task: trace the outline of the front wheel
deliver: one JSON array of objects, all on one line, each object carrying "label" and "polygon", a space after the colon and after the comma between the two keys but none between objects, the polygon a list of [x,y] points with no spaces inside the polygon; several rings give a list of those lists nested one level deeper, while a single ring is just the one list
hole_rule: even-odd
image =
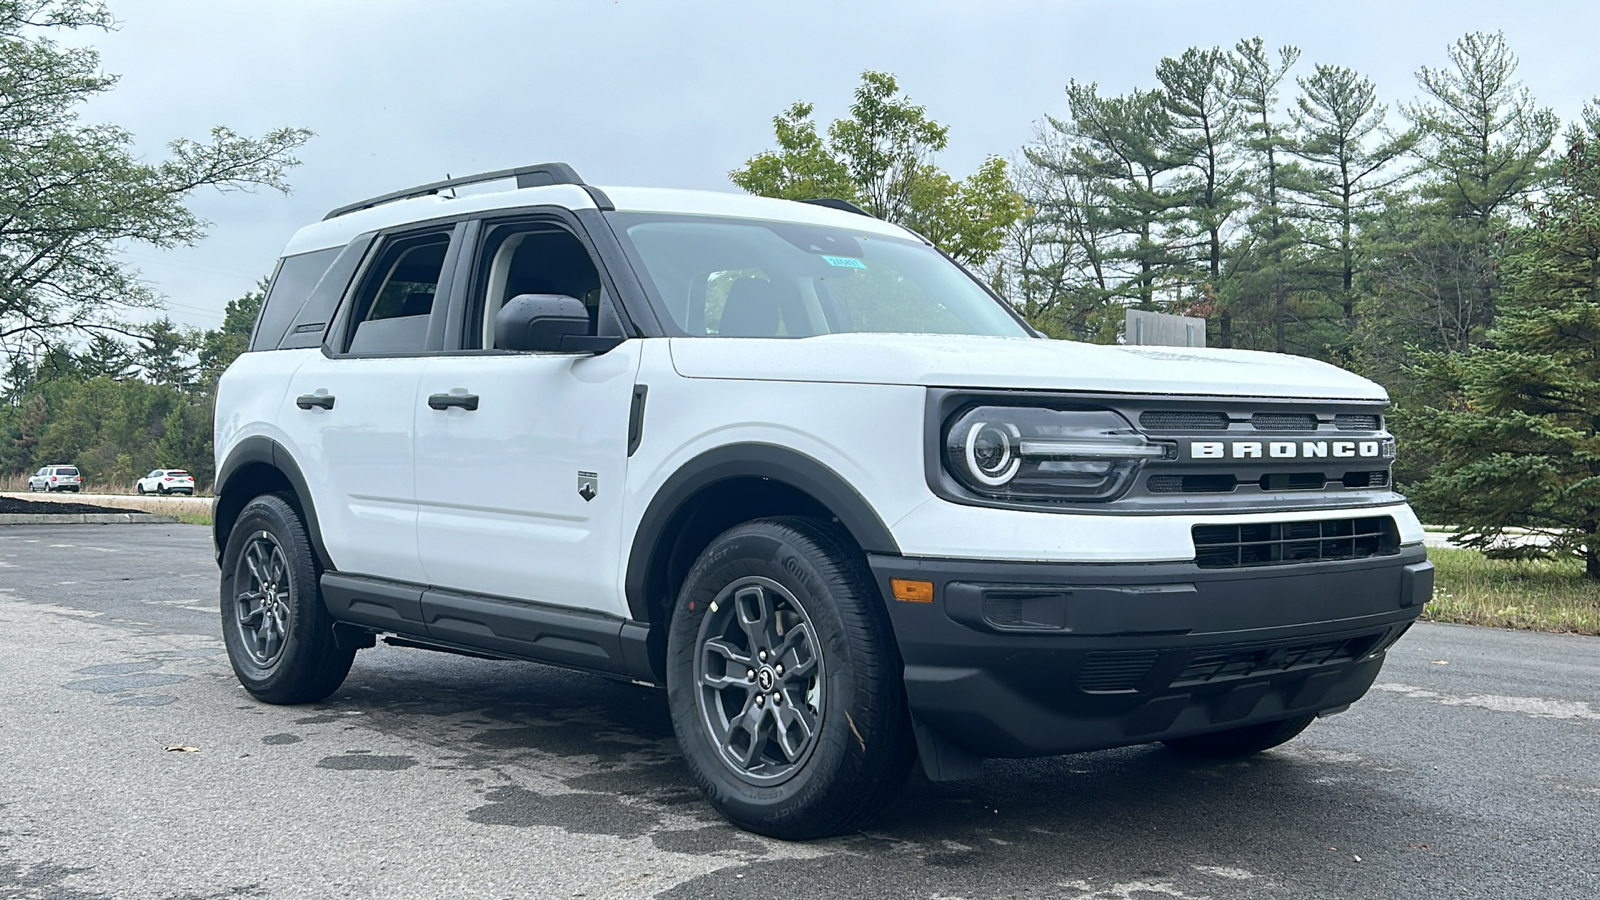
[{"label": "front wheel", "polygon": [[279,495],[264,495],[247,502],[232,528],[221,563],[221,617],[225,646],[239,682],[257,699],[277,705],[321,701],[338,689],[347,675],[355,653],[355,647],[341,647],[335,636],[334,623],[320,596],[317,565],[305,527],[295,510]]},{"label": "front wheel", "polygon": [[142,484],[136,484],[136,493],[141,496],[146,494],[147,492]]},{"label": "front wheel", "polygon": [[1315,718],[1314,714],[1290,719],[1267,722],[1219,732],[1169,740],[1164,742],[1169,748],[1185,755],[1209,758],[1238,758],[1248,756],[1280,745],[1299,735]]},{"label": "front wheel", "polygon": [[672,615],[668,644],[668,694],[675,730],[692,773],[712,804],[730,820],[751,831],[785,839],[816,838],[855,830],[892,800],[908,773],[915,751],[901,678],[901,663],[882,600],[860,551],[839,528],[811,519],[791,517],[752,521],[729,529],[708,546],[687,575]]}]

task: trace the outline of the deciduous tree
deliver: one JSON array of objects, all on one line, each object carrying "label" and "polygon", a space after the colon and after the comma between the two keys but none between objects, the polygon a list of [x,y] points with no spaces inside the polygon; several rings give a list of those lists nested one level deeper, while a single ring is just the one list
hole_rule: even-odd
[{"label": "deciduous tree", "polygon": [[932,158],[946,146],[948,129],[927,117],[926,109],[903,96],[892,74],[865,71],[847,116],[830,124],[825,142],[811,118],[813,105],[798,101],[773,120],[778,149],[759,152],[729,176],[737,186],[758,195],[800,200],[833,197],[856,203],[873,215],[918,230],[959,261],[979,266],[999,248],[1007,228],[1022,215],[1023,203],[1012,188],[1004,159],[990,156],[973,175],[958,181],[935,165]]},{"label": "deciduous tree", "polygon": [[147,162],[133,152],[131,134],[115,125],[80,122],[82,104],[115,86],[115,77],[100,71],[99,55],[90,47],[66,47],[55,39],[61,32],[112,27],[108,8],[95,0],[0,0],[0,347],[12,347],[66,331],[126,330],[118,313],[129,308],[155,306],[159,301],[115,253],[129,241],[163,248],[191,244],[205,234],[205,223],[186,208],[185,199],[203,187],[226,192],[264,187],[287,191],[286,171],[297,163],[292,152],[311,136],[304,129],[280,128],[254,139],[219,126],[204,140],[172,140],[165,159]]}]

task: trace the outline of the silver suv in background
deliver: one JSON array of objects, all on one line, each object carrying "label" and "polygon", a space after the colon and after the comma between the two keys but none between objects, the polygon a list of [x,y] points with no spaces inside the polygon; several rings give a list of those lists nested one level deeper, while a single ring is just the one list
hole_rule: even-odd
[{"label": "silver suv in background", "polygon": [[48,466],[41,469],[28,479],[28,487],[30,491],[43,491],[47,492],[64,491],[79,492],[82,485],[81,473],[74,466]]}]

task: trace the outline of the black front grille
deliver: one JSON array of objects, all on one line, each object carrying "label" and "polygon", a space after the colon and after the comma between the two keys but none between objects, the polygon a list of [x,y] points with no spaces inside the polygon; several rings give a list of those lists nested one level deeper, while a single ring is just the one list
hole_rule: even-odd
[{"label": "black front grille", "polygon": [[1262,476],[1258,483],[1263,491],[1323,490],[1327,480],[1322,472],[1315,473],[1270,473]]},{"label": "black front grille", "polygon": [[[1388,487],[1390,473],[1382,470],[1349,472],[1331,479],[1322,473],[1269,473],[1249,483],[1257,485],[1263,491],[1319,491],[1324,489],[1330,481],[1348,490],[1358,490]],[[1194,493],[1228,493],[1234,491],[1241,482],[1232,474],[1149,475],[1145,482],[1146,491],[1153,494]]]},{"label": "black front grille", "polygon": [[1229,426],[1228,416],[1221,412],[1185,411],[1144,411],[1139,418],[1141,427],[1150,431],[1166,432],[1171,431],[1218,431],[1227,430]]},{"label": "black front grille", "polygon": [[1364,635],[1293,643],[1285,642],[1266,644],[1224,646],[1199,652],[1172,684],[1177,685],[1203,683],[1219,680],[1277,673],[1323,665],[1355,661],[1373,651],[1384,636],[1384,631]]},{"label": "black front grille", "polygon": [[1223,568],[1265,566],[1329,560],[1357,559],[1398,553],[1399,545],[1397,529],[1391,516],[1228,525],[1193,525],[1192,535],[1196,548],[1196,563],[1201,568]]},{"label": "black front grille", "polygon": [[1218,474],[1214,475],[1153,475],[1146,480],[1146,489],[1152,493],[1224,493],[1233,491],[1237,485],[1237,479],[1232,474]]},{"label": "black front grille", "polygon": [[1135,691],[1141,682],[1157,661],[1159,654],[1156,650],[1135,651],[1097,651],[1089,653],[1079,674],[1077,683],[1080,690],[1087,693],[1121,693]]},{"label": "black front grille", "polygon": [[1378,431],[1381,426],[1381,417],[1377,415],[1359,414],[1339,414],[1334,417],[1334,424],[1336,429],[1354,431]]},{"label": "black front grille", "polygon": [[1382,470],[1348,472],[1344,475],[1343,482],[1344,486],[1349,489],[1374,488],[1383,488],[1389,485],[1390,477],[1389,472]]},{"label": "black front grille", "polygon": [[1251,418],[1252,427],[1257,430],[1287,432],[1316,431],[1319,423],[1315,415],[1308,413],[1303,414],[1293,413],[1255,413]]}]

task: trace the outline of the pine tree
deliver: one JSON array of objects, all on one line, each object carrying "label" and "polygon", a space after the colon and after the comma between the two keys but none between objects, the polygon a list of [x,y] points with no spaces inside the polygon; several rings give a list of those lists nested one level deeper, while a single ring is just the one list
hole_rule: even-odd
[{"label": "pine tree", "polygon": [[1288,349],[1287,332],[1290,315],[1290,298],[1298,275],[1292,271],[1294,250],[1301,243],[1285,208],[1284,174],[1285,150],[1289,142],[1285,125],[1279,119],[1279,88],[1301,53],[1293,45],[1279,48],[1275,62],[1268,53],[1262,38],[1241,40],[1227,60],[1231,94],[1241,113],[1244,152],[1249,161],[1248,189],[1252,196],[1252,213],[1247,221],[1245,253],[1235,252],[1245,265],[1238,266],[1238,305],[1265,309],[1265,313],[1253,317],[1271,330],[1267,341],[1249,341],[1259,348],[1284,352]]},{"label": "pine tree", "polygon": [[[1507,291],[1497,326],[1489,334],[1490,346],[1467,353],[1435,354],[1426,360],[1425,375],[1446,390],[1446,403],[1425,409],[1399,424],[1427,451],[1442,459],[1413,495],[1427,509],[1464,529],[1466,546],[1486,548],[1491,555],[1533,557],[1573,554],[1584,559],[1587,577],[1600,580],[1600,130],[1600,114],[1591,109],[1589,131],[1573,130],[1558,181],[1548,195],[1530,208],[1532,223],[1514,232],[1514,250],[1505,261]],[[1504,547],[1499,542],[1510,527],[1531,528],[1549,543]]]},{"label": "pine tree", "polygon": [[128,378],[134,366],[133,353],[125,344],[103,332],[97,331],[91,335],[88,345],[83,353],[79,355],[78,360],[84,376],[89,378],[102,376],[117,379]]},{"label": "pine tree", "polygon": [[1158,63],[1157,76],[1162,85],[1161,98],[1168,124],[1164,154],[1181,165],[1175,188],[1180,199],[1171,234],[1191,259],[1191,303],[1195,312],[1216,315],[1218,346],[1233,347],[1233,321],[1223,277],[1225,234],[1230,219],[1244,206],[1236,143],[1240,133],[1240,110],[1231,92],[1227,53],[1219,48],[1191,48],[1176,58],[1164,58]]},{"label": "pine tree", "polygon": [[1299,162],[1286,186],[1295,196],[1301,234],[1312,259],[1311,274],[1342,315],[1342,341],[1333,349],[1347,365],[1352,359],[1350,337],[1357,329],[1357,280],[1362,260],[1357,248],[1360,227],[1379,205],[1380,192],[1394,185],[1404,174],[1395,163],[1415,142],[1411,133],[1391,137],[1383,131],[1388,108],[1378,103],[1374,83],[1352,70],[1340,66],[1317,65],[1311,75],[1297,79],[1301,92],[1292,111],[1294,134],[1288,150]]}]

